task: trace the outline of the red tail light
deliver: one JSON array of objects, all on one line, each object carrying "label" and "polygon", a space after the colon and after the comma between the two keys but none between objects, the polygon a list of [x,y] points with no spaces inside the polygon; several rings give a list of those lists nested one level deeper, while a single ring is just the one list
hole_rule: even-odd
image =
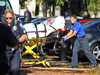
[{"label": "red tail light", "polygon": [[[58,29],[58,31],[63,31],[63,32],[67,29],[64,28],[62,29]],[[56,30],[51,33],[53,33],[57,32],[57,30]]]},{"label": "red tail light", "polygon": [[65,31],[67,29],[64,28],[62,29],[58,29],[58,31]]}]

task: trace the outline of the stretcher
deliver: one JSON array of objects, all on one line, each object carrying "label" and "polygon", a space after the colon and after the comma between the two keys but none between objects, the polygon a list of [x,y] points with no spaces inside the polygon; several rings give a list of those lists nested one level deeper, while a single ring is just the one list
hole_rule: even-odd
[{"label": "stretcher", "polygon": [[[26,51],[22,52],[22,56],[27,55],[25,54],[30,54],[33,58],[37,59],[37,61],[31,62],[21,62],[24,64],[41,64],[45,67],[50,67],[51,66],[50,63],[41,57],[32,50],[35,48],[37,48],[37,51],[39,49],[38,46],[45,41],[46,41],[47,38],[46,33],[46,27],[44,23],[44,31],[38,31],[37,25],[35,23],[36,31],[30,31],[26,33],[35,33],[36,37],[34,38],[28,38],[28,34],[27,37],[26,41],[22,44],[25,50]],[[38,35],[39,32],[44,32],[45,33],[45,37],[39,37],[39,33]]]},{"label": "stretcher", "polygon": [[[36,62],[23,62],[23,64],[43,64],[43,66],[45,66],[50,67],[50,63],[47,61],[43,59],[34,52],[33,49],[37,48],[37,51],[41,50],[39,49],[41,45],[45,45],[49,42],[48,41],[50,42],[51,37],[53,37],[52,33],[53,34],[55,34],[58,30],[59,29],[63,29],[65,24],[64,23],[64,18],[60,16],[56,18],[54,22],[50,25],[46,24],[47,23],[42,23],[35,25],[34,23],[30,23],[26,24],[23,26],[25,29],[27,33],[27,38],[26,43],[24,43],[22,44],[25,49],[25,50],[22,54],[23,57],[24,55],[29,53],[30,55],[31,53],[32,57],[38,59],[38,61]],[[47,25],[44,25],[45,24]],[[54,46],[55,48],[55,45]]]}]

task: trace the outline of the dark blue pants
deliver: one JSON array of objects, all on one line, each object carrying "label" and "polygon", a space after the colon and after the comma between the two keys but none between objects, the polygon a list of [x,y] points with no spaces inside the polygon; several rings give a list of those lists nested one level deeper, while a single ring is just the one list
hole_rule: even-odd
[{"label": "dark blue pants", "polygon": [[21,51],[17,50],[13,52],[13,57],[11,59],[11,74],[14,75],[20,75],[20,52]]},{"label": "dark blue pants", "polygon": [[[9,56],[10,53],[10,64],[11,74],[9,75],[20,75],[20,51],[18,50],[13,51],[13,52],[10,50],[9,50],[5,53],[9,55],[7,56]],[[8,57],[8,58],[9,58],[9,57]]]},{"label": "dark blue pants", "polygon": [[89,49],[89,45],[88,41],[86,37],[82,38],[79,39],[77,38],[75,41],[73,51],[73,55],[72,59],[71,66],[77,66],[78,62],[78,53],[81,47],[83,48],[84,52],[87,57],[91,62],[94,66],[95,64],[96,66],[97,62],[93,55],[90,51]]},{"label": "dark blue pants", "polygon": [[76,37],[77,36],[75,36],[71,38],[66,41],[65,40],[66,46],[66,47],[62,49],[61,56],[61,61],[66,61],[67,53],[71,51],[69,51],[70,49],[71,44],[72,45],[72,49],[73,48]]}]

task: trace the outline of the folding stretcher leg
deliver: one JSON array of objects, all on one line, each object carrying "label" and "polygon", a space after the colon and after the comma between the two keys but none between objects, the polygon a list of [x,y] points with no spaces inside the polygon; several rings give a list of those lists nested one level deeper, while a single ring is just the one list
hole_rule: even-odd
[{"label": "folding stretcher leg", "polygon": [[[34,39],[34,38],[30,39],[28,38],[28,41],[34,45],[31,45],[29,47],[28,42],[26,46],[25,44],[22,44],[24,48],[27,49],[22,54],[23,57],[25,54],[29,53],[30,54],[32,55],[32,57],[36,58],[37,59],[39,60],[37,62],[23,62],[23,64],[42,64],[43,66],[45,66],[45,67],[50,67],[50,63],[48,61],[44,60],[33,51],[33,49],[37,47],[37,50],[38,50],[38,45],[39,45],[46,40],[46,32],[48,32],[46,31],[46,25],[45,24],[43,24],[44,25],[44,30],[43,31],[38,31],[37,25],[35,24],[36,31],[28,32],[27,33],[31,33],[34,32],[36,34],[36,38]],[[45,37],[39,38],[39,32],[45,32]],[[28,36],[27,37],[28,37]]]},{"label": "folding stretcher leg", "polygon": [[32,47],[28,46],[27,46],[23,44],[24,48],[26,49],[25,52],[22,53],[22,57],[23,56],[28,53],[32,55],[32,57],[36,58],[37,59],[39,60],[36,62],[23,62],[23,64],[41,64],[45,67],[50,67],[50,63],[48,61],[41,59],[41,57],[36,54],[32,49],[35,47],[36,47],[37,44],[36,44],[33,46]]}]

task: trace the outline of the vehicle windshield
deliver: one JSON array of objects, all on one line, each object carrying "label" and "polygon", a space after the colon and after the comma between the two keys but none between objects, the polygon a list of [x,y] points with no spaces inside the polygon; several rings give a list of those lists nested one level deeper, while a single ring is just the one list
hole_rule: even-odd
[{"label": "vehicle windshield", "polygon": [[9,1],[7,0],[0,0],[1,13],[1,18],[5,18],[4,15],[5,10],[8,9],[12,9]]}]

